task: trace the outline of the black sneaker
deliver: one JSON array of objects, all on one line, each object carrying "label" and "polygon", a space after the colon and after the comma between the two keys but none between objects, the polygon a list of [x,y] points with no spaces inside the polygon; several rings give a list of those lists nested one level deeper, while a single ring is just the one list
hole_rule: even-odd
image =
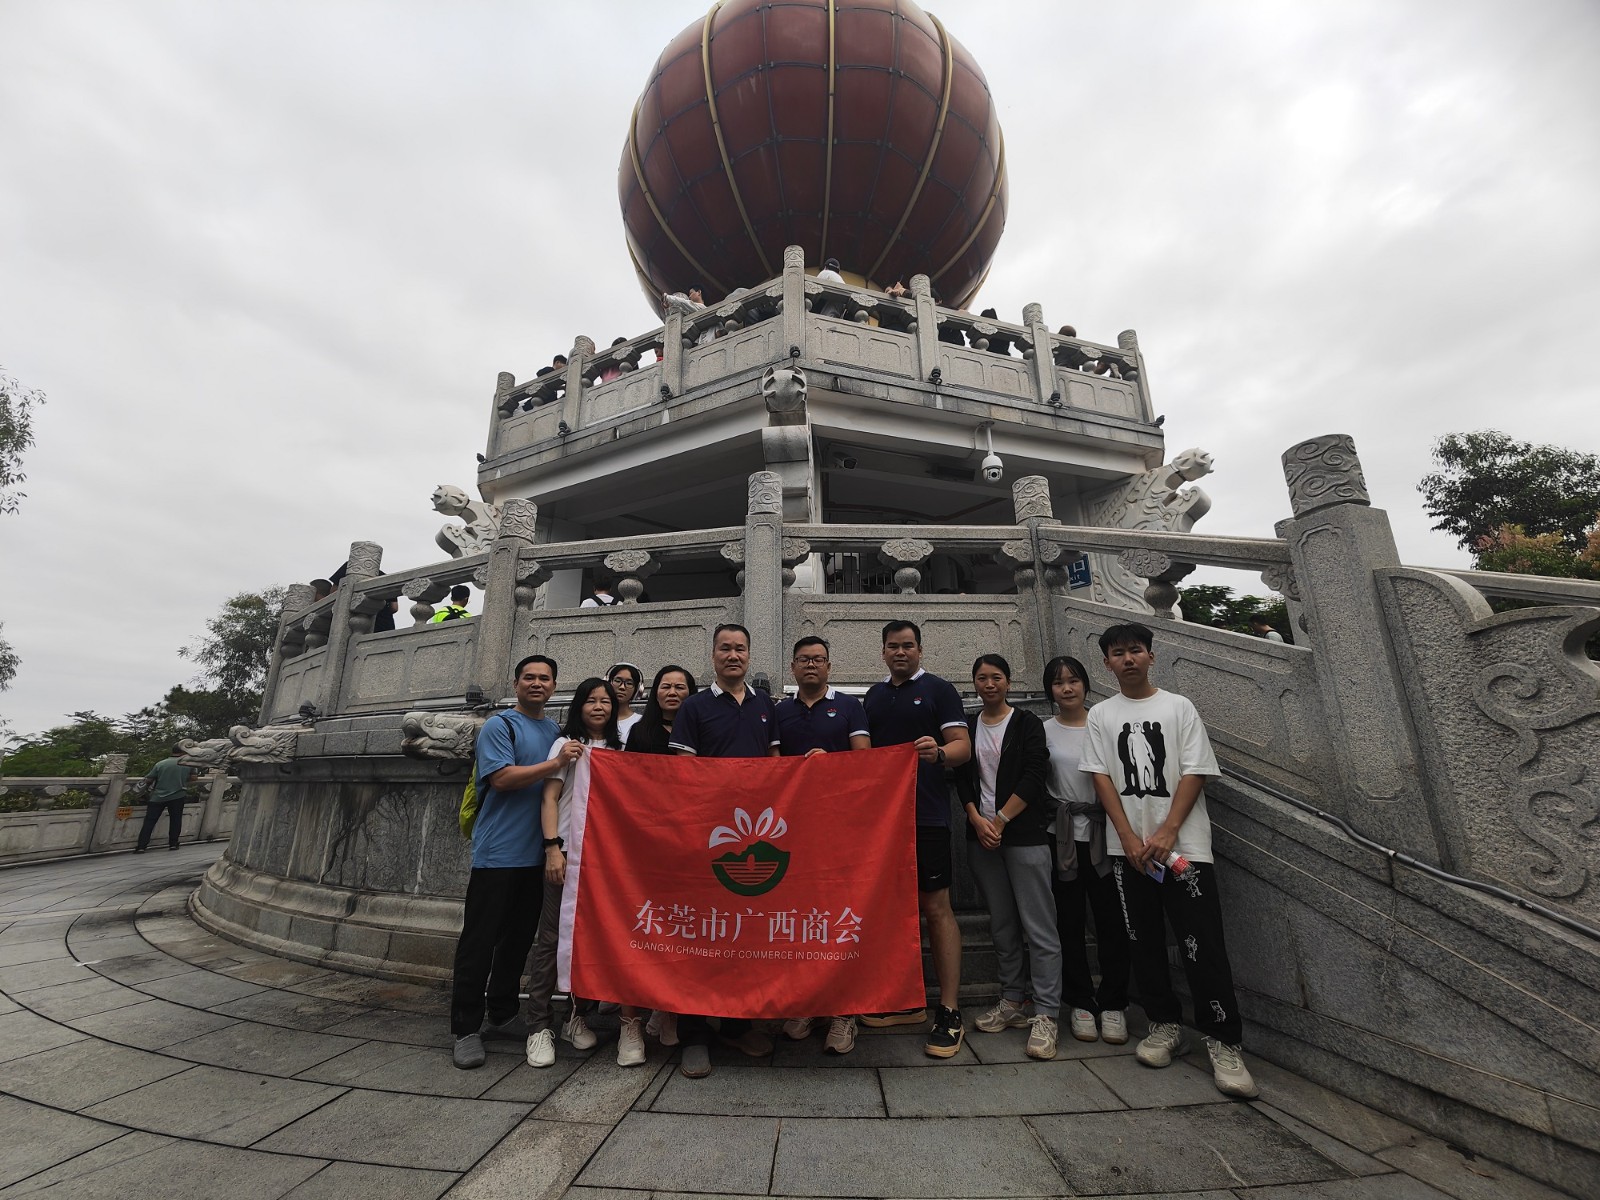
[{"label": "black sneaker", "polygon": [[964,1037],[964,1026],[960,1011],[940,1006],[937,1011],[925,1045],[925,1053],[933,1057],[952,1058],[961,1048]]},{"label": "black sneaker", "polygon": [[903,1025],[919,1025],[927,1019],[927,1011],[925,1007],[862,1015],[859,1022],[864,1026],[874,1028],[885,1028]]}]

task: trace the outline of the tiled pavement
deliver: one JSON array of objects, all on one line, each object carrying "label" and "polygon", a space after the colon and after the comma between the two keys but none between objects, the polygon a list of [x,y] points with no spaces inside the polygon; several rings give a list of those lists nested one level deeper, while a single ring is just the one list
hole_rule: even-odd
[{"label": "tiled pavement", "polygon": [[1064,1041],[1062,1058],[1047,1064],[1025,1059],[1022,1032],[970,1035],[967,1047],[948,1064],[925,1058],[916,1032],[866,1032],[848,1059],[823,1057],[819,1041],[781,1044],[769,1062],[721,1059],[709,1080],[687,1081],[655,1044],[644,1068],[618,1069],[611,1037],[588,1056],[564,1046],[555,1069],[532,1071],[515,1045],[493,1043],[486,1067],[467,1073],[451,1067],[442,991],[375,981],[272,958],[207,934],[186,915],[186,898],[220,847],[196,847],[14,868],[0,874],[0,1197],[275,1198],[567,1197],[608,1200],[704,1194],[795,1197],[1174,1196],[1268,1200],[1519,1200],[1558,1194],[1257,1060],[1262,1099],[1245,1104],[1220,1097],[1197,1056],[1159,1073],[1139,1067],[1128,1048]]}]

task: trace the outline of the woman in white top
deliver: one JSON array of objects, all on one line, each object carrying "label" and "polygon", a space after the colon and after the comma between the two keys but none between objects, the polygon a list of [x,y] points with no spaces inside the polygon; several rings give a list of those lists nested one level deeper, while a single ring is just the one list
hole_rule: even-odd
[{"label": "woman in white top", "polygon": [[[566,872],[566,839],[571,836],[570,815],[572,796],[580,773],[588,773],[588,749],[599,747],[619,750],[623,747],[616,728],[617,699],[608,682],[595,676],[582,681],[575,690],[561,736],[554,742],[548,757],[557,758],[569,743],[580,743],[585,751],[545,782],[541,817],[545,843],[545,906],[530,962],[529,1007],[538,1028],[529,1038],[528,1061],[534,1067],[552,1066],[555,1060],[554,1034],[550,1024],[551,997],[556,983],[556,955],[562,894]],[[645,1059],[641,1022],[634,1009],[623,1007],[618,1052],[619,1066],[639,1065]],[[591,1049],[598,1041],[583,1014],[590,1004],[575,995],[562,1034],[579,1050]]]},{"label": "woman in white top", "polygon": [[[973,747],[971,759],[956,770],[956,787],[969,819],[967,864],[990,912],[991,929],[999,967],[1001,999],[975,1022],[976,1029],[990,1034],[1029,1025],[1026,1053],[1032,1058],[1053,1059],[1057,1053],[1057,1026],[1062,982],[1060,952],[1052,892],[1053,854],[1048,828],[1054,812],[1044,789],[1049,756],[1041,721],[1033,713],[1009,706],[1010,666],[1001,655],[985,653],[974,662],[972,682],[984,707],[967,719]],[[1023,1012],[1023,997],[1030,989],[1035,1002],[1032,1019]]]},{"label": "woman in white top", "polygon": [[617,701],[617,728],[619,736],[625,747],[632,728],[640,719],[640,714],[634,710],[633,705],[642,685],[642,672],[636,665],[624,662],[615,664],[608,669],[606,675]]},{"label": "woman in white top", "polygon": [[[1042,682],[1057,710],[1044,727],[1050,752],[1049,793],[1057,805],[1054,891],[1063,965],[1063,1006],[1070,1006],[1070,1029],[1075,1039],[1120,1044],[1127,1042],[1126,1010],[1131,956],[1127,933],[1106,848],[1107,820],[1093,790],[1093,777],[1078,769],[1088,725],[1087,695],[1089,683],[1086,667],[1074,657],[1060,656],[1048,662]],[[1085,937],[1085,903],[1094,917],[1097,958],[1102,976],[1097,989],[1090,972]]]}]

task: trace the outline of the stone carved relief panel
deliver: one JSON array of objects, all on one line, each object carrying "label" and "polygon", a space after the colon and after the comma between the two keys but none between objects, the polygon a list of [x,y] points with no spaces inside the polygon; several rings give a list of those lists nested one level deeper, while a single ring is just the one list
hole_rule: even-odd
[{"label": "stone carved relief panel", "polygon": [[284,662],[277,682],[272,717],[292,716],[297,713],[301,704],[307,700],[314,701],[317,694],[326,653],[325,648],[320,648]]},{"label": "stone carved relief panel", "polygon": [[454,621],[417,627],[357,643],[344,684],[343,709],[350,711],[393,706],[416,700],[445,698],[460,695],[466,687],[477,633],[472,621]]},{"label": "stone carved relief panel", "polygon": [[1420,569],[1391,568],[1379,572],[1380,588],[1436,809],[1436,822],[1445,832],[1455,867],[1461,874],[1490,879],[1591,922],[1600,917],[1600,683],[1600,668],[1582,654],[1582,644],[1600,628],[1600,610],[1562,606],[1493,613],[1480,594],[1457,580]]},{"label": "stone carved relief panel", "polygon": [[[1037,639],[1030,636],[1014,601],[939,602],[919,599],[916,618],[923,631],[924,668],[951,680],[962,692],[970,692],[970,663],[981,653],[998,652],[1006,656],[1019,680],[1037,677],[1044,664],[1038,660]],[[884,678],[881,629],[886,620],[904,615],[904,604],[895,596],[822,599],[790,594],[786,599],[786,632],[791,639],[816,633],[831,642],[832,682],[854,686],[872,683]]]},{"label": "stone carved relief panel", "polygon": [[787,354],[778,354],[776,340],[782,331],[774,331],[775,322],[764,322],[755,327],[727,335],[686,352],[684,375],[684,389],[696,387],[746,369],[765,365]]},{"label": "stone carved relief panel", "polygon": [[649,407],[660,399],[661,374],[659,363],[621,376],[606,384],[599,384],[585,392],[580,412],[582,422],[586,425],[599,423],[622,414]]},{"label": "stone carved relief panel", "polygon": [[[1085,523],[1099,527],[1187,532],[1210,510],[1211,500],[1205,491],[1193,484],[1213,470],[1212,455],[1193,447],[1175,456],[1172,461],[1084,499]],[[1090,555],[1094,581],[1087,598],[1144,612],[1152,611],[1144,599],[1146,581],[1129,570],[1114,554]]]},{"label": "stone carved relief panel", "polygon": [[812,355],[826,361],[855,366],[883,373],[909,377],[913,375],[914,338],[910,335],[866,326],[847,325],[825,321],[810,322],[812,332]]},{"label": "stone carved relief panel", "polygon": [[740,620],[741,603],[738,598],[709,601],[697,600],[610,607],[601,618],[585,619],[555,611],[519,613],[515,645],[518,649],[512,661],[529,653],[545,653],[559,661],[561,679],[576,682],[590,675],[602,675],[608,666],[619,661],[634,661],[653,670],[666,662],[678,662],[692,671],[701,684],[709,680],[709,631],[721,622]]}]

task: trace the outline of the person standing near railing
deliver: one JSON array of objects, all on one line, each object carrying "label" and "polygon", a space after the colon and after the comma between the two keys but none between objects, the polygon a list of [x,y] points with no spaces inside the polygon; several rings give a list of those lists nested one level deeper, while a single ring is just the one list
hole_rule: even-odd
[{"label": "person standing near railing", "polygon": [[184,804],[188,798],[187,788],[195,773],[194,769],[183,764],[180,760],[183,750],[181,746],[172,746],[170,756],[156,763],[143,779],[151,790],[146,806],[146,813],[139,833],[135,853],[146,852],[155,828],[163,812],[167,813],[169,850],[179,848]]}]

